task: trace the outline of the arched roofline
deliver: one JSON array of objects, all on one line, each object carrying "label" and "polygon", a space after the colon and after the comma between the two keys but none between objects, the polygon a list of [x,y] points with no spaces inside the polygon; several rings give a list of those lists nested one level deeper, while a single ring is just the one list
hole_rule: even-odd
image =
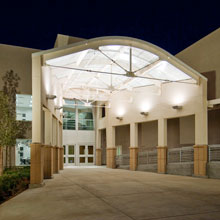
[{"label": "arched roofline", "polygon": [[198,85],[200,83],[200,79],[208,80],[205,77],[198,72],[187,65],[177,58],[161,48],[155,45],[145,41],[138,39],[129,37],[119,36],[108,36],[106,37],[100,37],[78,42],[61,47],[47,50],[38,52],[32,54],[32,57],[38,56],[42,56],[42,65],[44,65],[46,61],[52,59],[67,55],[85,50],[90,49],[97,49],[99,46],[116,45],[130,46],[145,50],[157,55],[158,56],[160,60],[164,60],[168,62],[184,72],[190,76],[197,81]]}]

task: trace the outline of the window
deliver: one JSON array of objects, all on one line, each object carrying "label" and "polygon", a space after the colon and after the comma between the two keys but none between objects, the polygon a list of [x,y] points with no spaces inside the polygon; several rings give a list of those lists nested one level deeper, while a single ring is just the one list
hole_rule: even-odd
[{"label": "window", "polygon": [[105,109],[105,105],[104,104],[101,108],[101,116],[103,119],[106,115]]},{"label": "window", "polygon": [[66,130],[75,130],[76,128],[76,112],[75,101],[73,100],[66,100],[65,98],[65,104],[63,110],[63,129]]},{"label": "window", "polygon": [[75,108],[73,109],[69,108],[65,108],[64,106],[63,113],[63,129],[66,130],[74,130],[76,129],[75,124],[76,124],[75,121],[76,114],[75,113]]},{"label": "window", "polygon": [[78,106],[78,129],[81,130],[93,130],[94,128],[93,122],[93,118],[92,107],[82,106]]},{"label": "window", "polygon": [[30,145],[32,141],[33,140],[27,139],[17,139],[16,142],[16,166],[21,166],[30,165]]},{"label": "window", "polygon": [[22,121],[32,121],[32,97],[31,95],[17,94],[16,95],[16,119]]},{"label": "window", "polygon": [[74,145],[69,145],[69,150],[68,154],[73,155],[74,155]]}]

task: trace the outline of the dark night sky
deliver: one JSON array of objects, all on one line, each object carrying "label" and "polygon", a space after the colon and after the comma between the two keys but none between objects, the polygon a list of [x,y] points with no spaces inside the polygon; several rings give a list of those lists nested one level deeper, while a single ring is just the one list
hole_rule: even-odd
[{"label": "dark night sky", "polygon": [[109,36],[117,35],[135,37],[152,43],[163,48],[173,54],[177,53],[216,29],[220,26],[220,13],[217,1],[208,0],[210,1],[192,1],[182,0],[170,1],[166,0],[162,1],[158,0],[135,0],[131,1],[127,0],[110,1],[104,0],[100,1],[96,0],[60,1],[44,1],[36,0],[23,5],[21,1],[9,2],[0,8],[0,43],[40,49],[52,49],[57,33],[84,38],[91,38],[101,36]]}]

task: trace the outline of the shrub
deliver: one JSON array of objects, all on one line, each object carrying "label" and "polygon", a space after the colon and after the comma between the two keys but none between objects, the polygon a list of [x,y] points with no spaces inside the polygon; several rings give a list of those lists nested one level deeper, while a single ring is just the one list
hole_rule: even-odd
[{"label": "shrub", "polygon": [[22,191],[27,188],[29,182],[30,176],[30,168],[28,167],[20,167],[18,168],[6,169],[3,174],[4,175],[0,176],[0,202],[1,202],[12,196],[16,194],[17,192]]}]

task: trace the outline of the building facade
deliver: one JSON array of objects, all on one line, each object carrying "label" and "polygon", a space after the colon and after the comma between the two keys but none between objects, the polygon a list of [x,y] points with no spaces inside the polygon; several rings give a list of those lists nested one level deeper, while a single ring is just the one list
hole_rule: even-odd
[{"label": "building facade", "polygon": [[[63,168],[63,161],[66,166],[75,165],[105,165],[109,168],[117,168],[183,175],[209,176],[215,178],[219,178],[220,115],[218,107],[220,95],[219,90],[220,69],[218,60],[220,48],[220,31],[219,29],[178,54],[174,57],[160,48],[146,42],[131,38],[117,37],[109,37],[87,40],[62,35],[58,35],[54,49],[43,51],[1,45],[2,49],[8,50],[9,58],[2,53],[1,73],[11,68],[21,74],[20,92],[17,96],[17,120],[32,120],[32,137],[29,133],[25,140],[17,140],[16,149],[13,154],[16,165],[22,165],[30,163],[28,157],[31,141],[31,185],[41,184],[44,178],[49,178]],[[24,58],[13,67],[11,53],[16,57]],[[18,54],[10,52],[10,50],[17,50]]]}]

